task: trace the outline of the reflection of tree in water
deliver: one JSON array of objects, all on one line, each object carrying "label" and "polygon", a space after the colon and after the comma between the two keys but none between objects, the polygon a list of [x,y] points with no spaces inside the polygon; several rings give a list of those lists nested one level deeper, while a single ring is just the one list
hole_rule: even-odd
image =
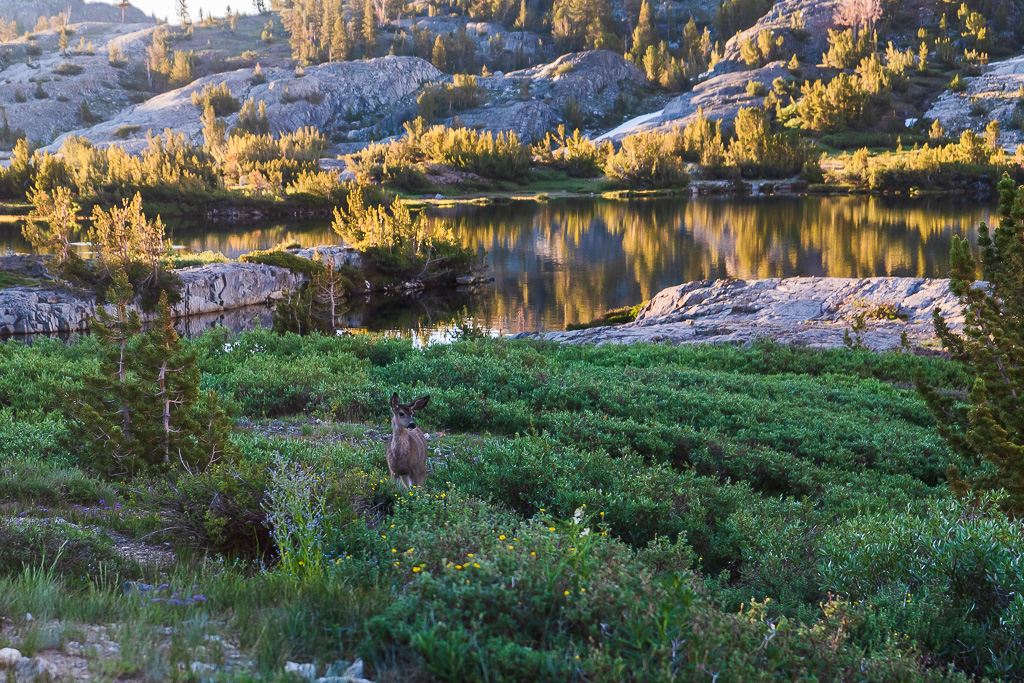
[{"label": "reflection of tree in water", "polygon": [[685,281],[729,276],[749,279],[803,275],[863,277],[879,275],[944,276],[951,235],[971,232],[989,212],[985,207],[941,201],[854,196],[737,199],[732,197],[635,201],[586,200],[437,210],[433,220],[449,220],[466,245],[488,252],[496,282],[487,324],[509,331],[562,328],[566,323],[586,321],[605,310],[647,299],[661,289]]},{"label": "reflection of tree in water", "polygon": [[[567,323],[589,321],[604,311],[645,300],[663,288],[691,280],[731,276],[749,279],[803,275],[853,276],[898,275],[941,278],[946,272],[951,235],[973,233],[979,221],[991,214],[989,207],[945,200],[852,196],[748,198],[720,197],[635,201],[575,200],[432,209],[431,219],[449,221],[465,244],[487,254],[496,282],[468,300],[432,293],[417,301],[389,299],[358,312],[358,325],[382,329],[417,329],[459,321],[462,305],[476,322],[508,332],[564,328]],[[171,225],[172,240],[192,251],[215,250],[232,256],[294,240],[306,246],[338,242],[328,223],[322,221],[247,225]],[[0,228],[0,248],[19,249],[20,229],[14,238]]]}]

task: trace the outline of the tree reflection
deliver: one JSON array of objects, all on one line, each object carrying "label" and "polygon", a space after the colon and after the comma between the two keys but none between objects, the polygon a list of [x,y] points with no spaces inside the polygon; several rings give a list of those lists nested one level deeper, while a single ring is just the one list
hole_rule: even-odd
[{"label": "tree reflection", "polygon": [[[483,326],[508,332],[562,329],[569,323],[587,322],[607,310],[644,301],[662,289],[685,281],[726,277],[750,279],[804,275],[858,277],[879,275],[937,277],[945,276],[952,234],[974,235],[978,223],[992,214],[990,207],[947,199],[850,196],[842,197],[704,197],[691,199],[621,200],[587,199],[430,209],[430,220],[449,222],[465,244],[487,255],[495,282],[471,297],[453,297],[451,304],[440,305],[435,296],[405,307],[392,303],[359,311],[359,327],[394,329],[395,324],[422,331],[467,316]],[[192,252],[220,251],[231,257],[290,241],[307,246],[338,243],[328,223],[296,222],[227,227],[220,225],[171,225],[172,240]],[[0,250],[25,251],[19,230],[0,229]]]}]

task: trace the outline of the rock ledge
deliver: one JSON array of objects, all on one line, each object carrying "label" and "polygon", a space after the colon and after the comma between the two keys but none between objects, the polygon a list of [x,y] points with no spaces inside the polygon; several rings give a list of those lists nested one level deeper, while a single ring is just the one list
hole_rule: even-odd
[{"label": "rock ledge", "polygon": [[780,343],[820,348],[843,347],[845,333],[850,330],[858,315],[863,314],[866,329],[860,333],[860,341],[871,350],[890,350],[901,346],[901,336],[904,331],[911,347],[938,349],[932,322],[932,312],[936,307],[941,310],[954,330],[962,329],[964,320],[959,302],[949,289],[949,280],[893,277],[852,278],[799,277],[750,281],[722,280],[692,282],[662,290],[640,312],[635,322],[622,325],[543,334],[543,339],[565,343],[596,343],[668,342],[673,344],[732,343],[749,343],[761,338],[770,338]]}]

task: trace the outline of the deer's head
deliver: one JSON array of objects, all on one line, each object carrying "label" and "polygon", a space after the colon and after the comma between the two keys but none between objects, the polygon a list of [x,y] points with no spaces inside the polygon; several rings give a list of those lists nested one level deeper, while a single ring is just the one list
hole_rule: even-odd
[{"label": "deer's head", "polygon": [[425,408],[430,399],[429,395],[418,398],[411,403],[407,404],[400,404],[397,392],[391,397],[392,425],[394,429],[415,429],[417,426],[415,420],[415,414]]}]

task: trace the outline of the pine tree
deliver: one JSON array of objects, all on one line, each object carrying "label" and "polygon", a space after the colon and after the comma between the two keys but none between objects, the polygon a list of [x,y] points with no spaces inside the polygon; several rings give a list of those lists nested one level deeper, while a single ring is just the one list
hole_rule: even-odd
[{"label": "pine tree", "polygon": [[194,55],[190,52],[187,53],[179,51],[174,53],[173,65],[170,71],[169,78],[170,84],[175,87],[179,87],[189,84],[195,79],[194,72]]},{"label": "pine tree", "polygon": [[204,141],[206,149],[212,153],[215,153],[223,148],[227,128],[227,124],[216,116],[213,106],[207,102],[202,117]]},{"label": "pine tree", "polygon": [[65,186],[56,186],[50,194],[42,189],[36,189],[28,196],[34,207],[22,231],[25,238],[36,250],[52,250],[54,254],[54,266],[61,267],[73,257],[70,242],[72,237],[80,227],[76,217],[80,207],[72,198],[71,190]]},{"label": "pine tree", "polygon": [[346,61],[349,59],[350,51],[349,29],[344,16],[344,9],[339,5],[335,12],[333,25],[331,31],[331,53],[330,57],[331,61]]},{"label": "pine tree", "polygon": [[84,124],[94,124],[97,120],[89,107],[87,100],[83,99],[82,103],[80,106],[78,113],[79,120]]},{"label": "pine tree", "polygon": [[183,348],[172,322],[171,311],[166,292],[161,295],[154,329],[141,334],[141,319],[131,305],[133,292],[124,268],[116,268],[113,286],[108,291],[112,310],[99,306],[91,327],[99,342],[100,352],[98,371],[84,378],[83,389],[64,401],[72,429],[82,445],[82,453],[88,465],[101,474],[111,477],[164,473],[180,465],[190,471],[203,469],[233,453],[230,441],[230,421],[212,393],[200,394],[200,375],[195,350]]},{"label": "pine tree", "polygon": [[131,473],[136,468],[135,409],[146,392],[144,383],[130,368],[130,341],[141,332],[141,320],[137,312],[129,307],[134,294],[124,268],[116,268],[112,284],[108,291],[108,300],[113,312],[99,305],[90,327],[100,346],[99,371],[85,377],[82,390],[63,403],[68,409],[69,422],[80,443],[87,465],[109,476]]},{"label": "pine tree", "polygon": [[181,21],[182,28],[189,24],[190,16],[187,4],[187,0],[178,0],[177,5],[177,14]]},{"label": "pine tree", "polygon": [[365,0],[363,8],[363,14],[362,33],[364,44],[364,56],[370,58],[376,56],[377,48],[376,16],[372,0]]},{"label": "pine tree", "polygon": [[658,35],[653,15],[653,11],[649,0],[644,0],[641,6],[638,23],[633,32],[631,53],[634,63],[640,65],[650,46],[658,45]]},{"label": "pine tree", "polygon": [[435,40],[432,52],[431,63],[439,70],[443,72],[447,71],[447,53],[444,41],[441,35],[438,35]]},{"label": "pine tree", "polygon": [[921,374],[916,378],[918,388],[938,422],[939,430],[953,450],[970,462],[986,461],[992,469],[966,478],[954,467],[949,473],[954,490],[965,495],[971,487],[980,490],[1004,489],[1007,495],[1002,504],[1014,516],[1024,515],[1024,186],[1017,188],[1007,174],[999,184],[1001,221],[992,234],[983,222],[979,228],[978,245],[982,251],[981,272],[988,285],[977,282],[978,266],[967,240],[955,237],[951,249],[950,288],[964,306],[965,322],[963,334],[954,334],[938,309],[933,313],[937,335],[954,360],[963,364],[976,378],[966,407],[927,384]]}]

